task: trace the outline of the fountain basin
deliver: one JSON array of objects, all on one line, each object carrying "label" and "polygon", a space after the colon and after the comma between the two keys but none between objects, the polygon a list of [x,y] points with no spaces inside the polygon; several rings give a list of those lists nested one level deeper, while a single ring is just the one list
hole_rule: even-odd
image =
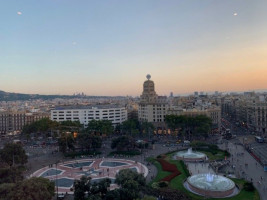
[{"label": "fountain basin", "polygon": [[195,174],[197,175],[190,176],[187,180],[187,188],[193,192],[203,196],[215,198],[222,198],[232,196],[236,193],[236,188],[235,183],[231,180],[223,176],[211,174]]},{"label": "fountain basin", "polygon": [[190,161],[202,161],[206,160],[206,154],[200,152],[194,151],[193,153],[192,148],[191,148],[186,151],[181,151],[177,152],[175,156],[174,155],[175,159],[179,160]]}]

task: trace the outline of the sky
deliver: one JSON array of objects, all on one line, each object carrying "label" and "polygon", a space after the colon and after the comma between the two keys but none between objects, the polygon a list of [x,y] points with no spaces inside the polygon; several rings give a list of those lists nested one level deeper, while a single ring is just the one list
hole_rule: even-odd
[{"label": "sky", "polygon": [[78,92],[83,92],[88,95],[140,95],[142,91],[142,86],[147,74],[151,74],[151,80],[155,81],[156,92],[160,95],[191,93],[195,91],[247,91],[263,89],[267,89],[267,0],[261,0],[100,0],[44,0],[40,1],[32,0],[0,0],[0,90],[10,92],[48,94],[72,94]]}]

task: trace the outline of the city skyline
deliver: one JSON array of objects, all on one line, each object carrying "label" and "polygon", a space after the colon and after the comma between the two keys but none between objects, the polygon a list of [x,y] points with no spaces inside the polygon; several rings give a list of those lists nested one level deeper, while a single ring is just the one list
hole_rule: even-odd
[{"label": "city skyline", "polygon": [[3,20],[0,35],[0,91],[36,94],[72,94],[76,92],[83,92],[89,95],[126,95],[139,96],[142,91],[142,85],[148,73],[152,75],[152,79],[155,83],[155,90],[159,95],[180,94],[191,93],[195,91],[240,91],[267,90],[267,14],[264,9],[267,5],[264,0],[253,2],[248,0],[222,1],[205,0],[200,2],[183,0],[177,1],[82,1],[78,3],[74,1],[55,1],[37,2],[32,0],[20,2],[11,0],[2,3],[0,15]]}]

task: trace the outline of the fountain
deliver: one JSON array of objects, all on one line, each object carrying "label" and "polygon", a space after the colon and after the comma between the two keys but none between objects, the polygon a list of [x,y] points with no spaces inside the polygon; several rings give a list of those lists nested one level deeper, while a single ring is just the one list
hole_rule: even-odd
[{"label": "fountain", "polygon": [[222,176],[209,173],[207,174],[197,174],[189,177],[185,183],[185,187],[192,192],[200,195],[215,198],[222,198],[226,197],[233,196],[238,193],[238,189],[236,188],[235,183],[231,180],[227,178]]},{"label": "fountain", "polygon": [[214,178],[214,175],[209,173],[210,174],[206,174],[206,181],[209,182],[213,182]]},{"label": "fountain", "polygon": [[179,160],[192,161],[202,161],[206,159],[206,155],[203,153],[195,151],[193,153],[192,148],[190,148],[186,151],[179,151],[174,157]]}]

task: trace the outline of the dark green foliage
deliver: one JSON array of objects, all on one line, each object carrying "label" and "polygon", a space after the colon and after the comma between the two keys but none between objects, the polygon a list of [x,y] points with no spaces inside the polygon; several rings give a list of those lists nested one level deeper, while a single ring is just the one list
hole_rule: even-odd
[{"label": "dark green foliage", "polygon": [[15,183],[4,183],[0,184],[0,200],[6,200],[10,197],[8,197],[11,192],[12,192],[15,187]]},{"label": "dark green foliage", "polygon": [[183,169],[185,173],[186,177],[189,177],[190,175],[189,171],[186,166],[183,160],[178,161],[180,162]]},{"label": "dark green foliage", "polygon": [[80,180],[75,180],[74,183],[74,200],[85,200],[86,198],[86,192],[89,192],[91,185],[91,181],[90,183],[91,178],[90,177],[82,176]]},{"label": "dark green foliage", "polygon": [[59,139],[58,140],[59,150],[64,153],[69,150],[70,150],[74,151],[75,147],[74,146],[75,141],[73,135],[71,133],[63,132],[62,132]]},{"label": "dark green foliage", "polygon": [[116,183],[120,186],[120,190],[119,188],[118,191],[120,194],[120,199],[117,200],[125,200],[123,199],[131,200],[136,199],[140,197],[140,191],[145,185],[145,179],[143,175],[133,171],[129,169],[123,169],[125,170],[120,170],[119,173],[116,174],[116,178],[115,183]]},{"label": "dark green foliage", "polygon": [[116,178],[115,182],[119,185],[121,186],[125,186],[125,188],[128,182],[126,182],[132,180],[137,182],[138,183],[138,187],[144,186],[145,184],[145,179],[143,175],[142,174],[138,174],[138,173],[129,169],[123,169],[125,170],[120,170],[119,173],[116,174]]},{"label": "dark green foliage", "polygon": [[158,183],[158,186],[161,188],[167,187],[168,185],[168,183],[164,181],[162,181]]},{"label": "dark green foliage", "polygon": [[132,135],[139,132],[140,124],[139,126],[139,121],[134,119],[129,119],[125,121],[124,121],[121,126],[121,130],[122,132],[127,134],[128,135],[134,136]]},{"label": "dark green foliage", "polygon": [[68,121],[64,121],[60,122],[60,126],[62,127],[66,127],[81,128],[82,127],[82,123],[81,125],[80,121],[74,121],[66,120]]},{"label": "dark green foliage", "polygon": [[135,143],[134,139],[128,136],[122,136],[112,140],[111,147],[112,149],[117,148],[118,151],[122,151],[126,150],[129,151],[129,150],[134,148],[135,147]]},{"label": "dark green foliage", "polygon": [[27,163],[27,158],[28,160],[26,153],[25,155],[25,151],[21,145],[22,144],[7,143],[1,151],[0,149],[0,154],[1,160],[11,166],[14,164],[25,165],[23,164]]},{"label": "dark green foliage", "polygon": [[23,180],[22,171],[23,170],[21,170],[17,167],[10,167],[6,168],[0,168],[0,184],[7,183],[15,183]]},{"label": "dark green foliage", "polygon": [[102,135],[111,135],[109,134],[113,133],[114,129],[112,125],[112,122],[108,120],[92,120],[88,123],[88,127],[86,128],[86,132],[89,133],[97,134]]},{"label": "dark green foliage", "polygon": [[254,191],[255,189],[255,187],[254,187],[252,182],[245,182],[243,186],[244,188],[244,190],[249,191]]},{"label": "dark green foliage", "polygon": [[118,189],[113,190],[109,191],[106,195],[106,200],[120,200],[121,198],[120,197],[120,193]]},{"label": "dark green foliage", "polygon": [[[80,180],[75,180],[74,183],[74,199],[77,200],[97,200],[106,199],[106,196],[109,191],[108,190],[109,186],[110,188],[111,180],[107,178],[100,181],[100,182],[92,184],[91,182],[91,178],[90,177],[82,176]],[[88,195],[88,199],[87,197]]]},{"label": "dark green foliage", "polygon": [[39,199],[46,200],[51,200],[54,195],[55,190],[55,186],[54,183],[45,178],[41,177],[33,177],[29,179],[25,179],[24,181],[17,183],[12,191],[8,195],[9,199],[12,200],[35,200]]},{"label": "dark green foliage", "polygon": [[47,132],[49,130],[53,129],[58,128],[60,124],[58,122],[50,120],[49,118],[44,118],[32,123],[23,127],[22,134],[27,135],[31,133]]},{"label": "dark green foliage", "polygon": [[88,151],[93,150],[95,151],[96,149],[101,147],[102,145],[102,141],[101,137],[88,133],[82,133],[78,134],[77,140],[77,144],[81,147],[82,151],[84,150]]},{"label": "dark green foliage", "polygon": [[147,135],[154,130],[154,125],[152,123],[148,122],[142,122],[141,125],[141,127],[140,127],[142,131],[142,133],[146,134]]},{"label": "dark green foliage", "polygon": [[210,132],[212,124],[211,118],[208,117],[204,115],[193,116],[179,115],[181,116],[173,115],[166,115],[165,120],[169,128],[170,128],[173,130],[178,129],[176,130],[181,130],[182,133],[186,135],[188,139],[191,139],[191,135],[196,136],[201,136],[206,138],[208,137],[208,133]]}]

